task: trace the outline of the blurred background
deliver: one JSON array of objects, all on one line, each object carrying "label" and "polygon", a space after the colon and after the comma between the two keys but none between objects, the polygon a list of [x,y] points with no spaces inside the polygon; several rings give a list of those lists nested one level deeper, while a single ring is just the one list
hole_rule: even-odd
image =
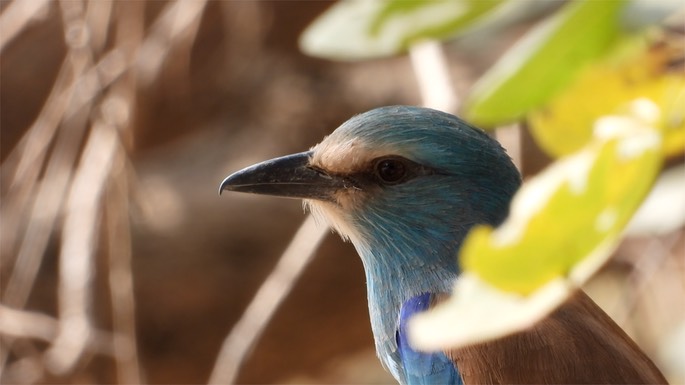
[{"label": "blurred background", "polygon": [[[423,103],[408,56],[349,63],[313,59],[300,53],[297,42],[302,30],[332,3],[313,1],[14,1],[0,1],[0,125],[1,129],[0,360],[1,383],[207,383],[223,341],[305,218],[300,201],[236,194],[217,195],[218,184],[227,174],[258,161],[307,149],[352,115],[383,105]],[[237,381],[241,383],[392,383],[375,358],[367,311],[363,268],[353,248],[333,234],[328,236],[246,360]],[[685,314],[685,238],[682,224],[660,231],[637,232],[622,244],[615,257],[586,289],[628,331],[674,382],[682,379],[682,356],[674,358],[667,341],[683,340]],[[532,17],[496,38],[449,43],[446,53],[455,90],[462,94],[536,18]],[[549,161],[523,130],[508,139],[526,176],[537,172]],[[682,157],[668,164],[678,166]]]}]

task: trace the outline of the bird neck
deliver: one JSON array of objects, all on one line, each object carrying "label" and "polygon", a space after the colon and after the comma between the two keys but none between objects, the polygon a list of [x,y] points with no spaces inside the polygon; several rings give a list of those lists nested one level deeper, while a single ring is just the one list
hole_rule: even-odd
[{"label": "bird neck", "polygon": [[399,314],[402,304],[411,298],[423,293],[449,293],[458,274],[456,259],[456,248],[451,253],[434,244],[434,248],[427,250],[422,249],[408,250],[397,244],[394,249],[356,241],[355,246],[363,262],[366,275],[369,312],[377,353],[383,364],[395,377],[399,379],[401,369],[395,334],[398,326]]}]

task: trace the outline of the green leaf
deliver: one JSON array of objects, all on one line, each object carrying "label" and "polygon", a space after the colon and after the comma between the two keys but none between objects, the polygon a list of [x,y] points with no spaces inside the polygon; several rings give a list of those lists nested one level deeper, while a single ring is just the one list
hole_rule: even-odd
[{"label": "green leaf", "polygon": [[568,85],[585,65],[607,51],[618,35],[618,16],[625,2],[621,0],[610,0],[606,1],[573,1],[558,13],[535,28],[505,54],[492,69],[479,80],[465,104],[464,114],[468,120],[485,127],[498,125],[520,119],[530,110],[539,106]]},{"label": "green leaf", "polygon": [[[461,347],[501,337],[528,328],[546,316],[567,299],[603,265],[617,245],[622,231],[650,189],[661,166],[662,132],[646,124],[639,116],[605,116],[596,123],[597,139],[582,150],[558,161],[538,175],[527,181],[514,198],[509,218],[497,229],[482,226],[470,231],[460,253],[462,272],[449,299],[430,310],[411,319],[409,329],[412,346],[429,351]],[[655,106],[636,106],[636,110],[650,109]]]},{"label": "green leaf", "polygon": [[396,54],[405,50],[412,44],[418,41],[428,39],[443,39],[454,36],[479,20],[503,2],[503,0],[400,0],[383,1],[372,0],[351,0],[338,2],[312,23],[303,33],[300,39],[300,47],[307,55],[338,60],[358,60],[374,58]]},{"label": "green leaf", "polygon": [[550,155],[556,157],[573,153],[592,140],[595,122],[600,116],[625,111],[637,100],[648,100],[658,108],[651,112],[651,123],[664,133],[663,152],[667,155],[677,155],[685,152],[685,72],[669,67],[674,63],[678,63],[685,55],[682,50],[685,40],[681,35],[650,31],[651,42],[643,36],[626,40],[617,51],[606,58],[585,68],[571,85],[550,100],[545,106],[533,111],[528,115],[531,131],[539,145]]},{"label": "green leaf", "polygon": [[[645,123],[640,116],[606,116],[596,123],[597,139],[581,151],[558,161],[540,174],[527,182],[516,195],[512,203],[510,215],[504,223],[496,229],[482,226],[475,229],[468,235],[462,248],[460,259],[464,270],[472,272],[490,284],[502,290],[526,295],[557,278],[569,279],[576,284],[584,282],[606,261],[613,246],[617,244],[622,231],[650,189],[660,168],[662,139],[661,132]],[[648,101],[639,101],[646,104],[634,106],[638,112],[655,107]]]}]

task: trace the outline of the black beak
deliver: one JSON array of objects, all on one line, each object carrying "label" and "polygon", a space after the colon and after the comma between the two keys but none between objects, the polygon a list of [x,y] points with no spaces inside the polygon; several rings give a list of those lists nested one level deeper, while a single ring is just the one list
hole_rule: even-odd
[{"label": "black beak", "polygon": [[220,185],[219,195],[225,190],[294,198],[326,200],[331,200],[335,192],[347,186],[343,178],[329,175],[322,171],[311,167],[309,163],[312,151],[289,155],[269,160],[259,163],[236,172],[225,178]]}]

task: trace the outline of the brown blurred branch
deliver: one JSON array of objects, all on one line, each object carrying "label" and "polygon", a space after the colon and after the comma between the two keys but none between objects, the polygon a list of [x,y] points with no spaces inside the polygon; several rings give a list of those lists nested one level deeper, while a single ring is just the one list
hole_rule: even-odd
[{"label": "brown blurred branch", "polygon": [[[15,265],[3,292],[3,313],[11,315],[2,326],[3,348],[0,352],[0,368],[4,368],[14,339],[37,337],[52,344],[45,354],[43,364],[55,374],[63,375],[72,371],[82,354],[94,344],[101,345],[102,333],[94,331],[91,319],[93,290],[92,283],[102,215],[106,209],[109,247],[109,281],[111,293],[114,334],[110,338],[113,357],[117,360],[118,378],[122,383],[140,383],[142,379],[135,338],[135,305],[133,297],[129,219],[127,156],[125,150],[132,128],[132,116],[139,78],[151,83],[155,80],[169,52],[177,46],[183,47],[179,55],[188,56],[198,29],[205,1],[179,0],[167,3],[147,35],[144,28],[144,2],[102,2],[64,1],[58,2],[63,24],[67,55],[49,96],[37,118],[2,165],[3,178],[9,182],[3,198],[2,211],[3,266]],[[51,236],[59,225],[63,225],[59,263],[58,300],[59,319],[55,320],[46,316],[28,316],[20,311],[26,303],[33,287]],[[50,3],[32,0],[17,0],[7,6],[0,18],[0,50],[17,35]],[[108,52],[103,52],[113,20],[117,22],[115,45]],[[26,320],[25,329],[16,329],[17,324],[6,322]],[[86,136],[86,141],[77,168],[75,164]],[[29,362],[19,357],[17,368]],[[103,194],[111,186],[105,206]]]},{"label": "brown blurred branch", "polygon": [[[20,338],[33,339],[48,342],[52,342],[57,334],[59,326],[59,321],[55,318],[38,312],[22,310],[17,310],[0,304],[0,335],[7,336],[14,338]],[[110,342],[121,337],[99,330],[93,330],[91,342],[87,350],[100,354],[108,355],[112,356],[116,355],[115,350]]]},{"label": "brown blurred branch", "polygon": [[[634,317],[634,313],[638,311],[640,299],[648,290],[650,285],[657,279],[659,270],[664,269],[669,259],[675,260],[675,256],[672,251],[685,233],[679,231],[670,234],[663,238],[654,238],[649,240],[640,258],[636,258],[632,263],[632,270],[627,279],[630,284],[627,291],[623,297],[624,303],[617,307],[613,313],[613,317],[619,325],[627,325]],[[681,287],[672,293],[674,296],[681,297],[685,294],[685,288]],[[662,274],[658,279],[668,279],[672,277]],[[675,281],[679,280],[676,276]]]},{"label": "brown blurred branch", "polygon": [[440,42],[436,41],[425,41],[412,46],[409,51],[413,71],[418,83],[423,106],[444,111],[451,113],[456,113],[460,105],[460,101],[452,82],[448,64],[443,48]]},{"label": "brown blurred branch", "polygon": [[143,375],[140,368],[136,338],[135,313],[135,303],[133,285],[131,239],[129,217],[129,189],[126,157],[120,147],[116,155],[111,175],[111,181],[105,206],[109,262],[108,279],[112,304],[113,332],[120,337],[113,340],[113,349],[118,360],[117,365],[117,376],[120,383],[129,384],[141,384]]},{"label": "brown blurred branch", "polygon": [[15,0],[7,6],[0,16],[0,52],[2,52],[3,48],[20,33],[22,32],[28,23],[40,15],[50,3],[48,0]]},{"label": "brown blurred branch", "polygon": [[302,224],[270,274],[262,284],[242,316],[225,339],[209,380],[209,384],[226,384],[235,383],[241,366],[281,303],[288,295],[304,269],[313,258],[316,250],[328,231],[327,226],[317,226],[313,217],[309,215]]},{"label": "brown blurred branch", "polygon": [[151,31],[141,45],[137,57],[137,72],[141,83],[146,85],[155,81],[169,52],[171,47],[185,47],[184,54],[188,55],[200,24],[201,16],[206,4],[206,0],[177,0],[167,6],[151,28]]},{"label": "brown blurred branch", "polygon": [[0,304],[0,334],[17,338],[26,338],[42,340],[48,342],[52,340],[56,334],[57,322],[54,318],[41,313],[16,310]]},{"label": "brown blurred branch", "polygon": [[117,144],[117,137],[113,127],[103,124],[94,124],[72,184],[67,203],[59,265],[58,303],[60,315],[60,323],[54,343],[46,353],[46,362],[52,372],[63,375],[73,368],[88,342],[92,327],[90,312],[93,290],[91,286],[94,264],[94,253],[98,237],[101,199],[114,158]]},{"label": "brown blurred branch", "polygon": [[[91,105],[86,104],[84,109],[75,108],[73,101],[83,96],[83,88],[74,87],[77,83],[92,65],[93,56],[86,43],[87,28],[83,21],[83,4],[79,2],[60,2],[60,8],[65,28],[65,39],[69,50],[57,85],[65,88],[53,88],[50,99],[40,116],[46,119],[33,126],[27,135],[29,139],[16,148],[23,148],[17,152],[19,161],[12,179],[11,188],[15,187],[14,194],[9,193],[11,213],[17,217],[3,218],[3,228],[8,226],[19,232],[21,227],[21,215],[25,204],[30,204],[32,209],[12,274],[3,297],[5,303],[16,308],[22,308],[26,302],[34,284],[37,273],[71,179],[73,163],[77,156],[81,139],[87,127],[87,121]],[[33,186],[40,171],[49,145],[57,133],[57,141],[37,192],[32,198]],[[7,341],[8,348],[0,351],[0,368],[4,366],[12,340]],[[68,92],[66,98],[54,97]],[[63,125],[63,130],[57,131],[59,125]],[[39,148],[24,148],[33,145]],[[7,237],[3,236],[3,241],[7,241]],[[8,242],[15,243],[12,238]],[[33,161],[28,157],[35,157]]]}]

